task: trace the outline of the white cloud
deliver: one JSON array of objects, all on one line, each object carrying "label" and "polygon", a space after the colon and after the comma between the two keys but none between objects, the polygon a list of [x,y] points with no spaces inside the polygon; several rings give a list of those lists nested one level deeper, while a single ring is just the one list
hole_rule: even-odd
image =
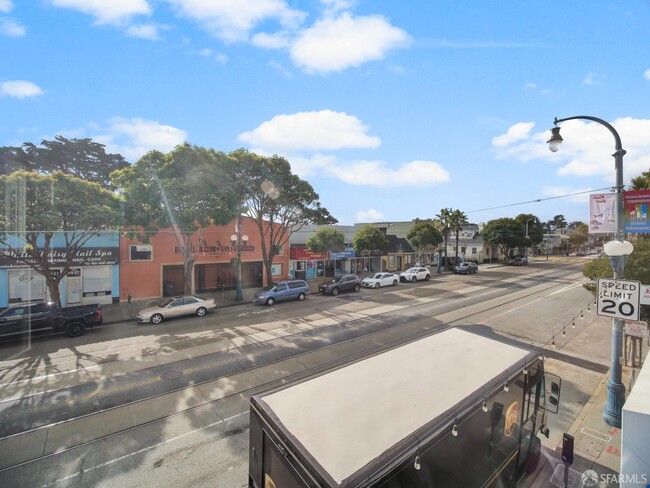
[{"label": "white cloud", "polygon": [[19,80],[15,80],[11,81],[0,82],[0,96],[8,96],[18,98],[23,98],[39,96],[44,93],[40,87],[32,82]]},{"label": "white cloud", "polygon": [[127,35],[138,38],[153,40],[158,40],[160,39],[158,26],[151,24],[135,24],[129,26],[126,30]]},{"label": "white cloud", "polygon": [[273,34],[263,33],[259,33],[254,35],[251,40],[252,44],[264,48],[275,49],[284,48],[289,46],[289,39],[287,31],[283,31]]},{"label": "white cloud", "polygon": [[357,212],[355,218],[357,222],[380,222],[385,220],[384,215],[376,209],[370,208],[367,210]]},{"label": "white cloud", "polygon": [[226,42],[244,41],[248,39],[249,34],[259,23],[269,20],[278,20],[282,26],[288,28],[296,28],[301,24],[306,16],[305,12],[290,8],[285,0],[240,0],[236,1],[226,0],[167,0],[172,4],[184,15],[196,21],[214,35]]},{"label": "white cloud", "polygon": [[290,54],[294,63],[309,72],[327,73],[333,71],[340,71],[350,67],[355,67],[367,62],[383,59],[390,50],[407,46],[411,43],[411,38],[404,30],[391,26],[382,16],[353,17],[347,12],[336,18],[326,18],[317,22],[311,27],[302,31],[291,47]]},{"label": "white cloud", "polygon": [[450,177],[448,172],[437,162],[416,160],[402,165],[397,169],[389,168],[384,161],[363,161],[330,166],[327,171],[347,183],[354,185],[386,187],[404,187],[409,186],[424,187],[449,181]]},{"label": "white cloud", "polygon": [[184,130],[161,124],[157,121],[153,121],[140,118],[130,118],[116,117],[109,120],[105,128],[95,128],[96,133],[91,137],[96,141],[106,145],[108,152],[120,154],[133,163],[147,152],[155,149],[163,152],[167,152],[187,140],[188,134]]},{"label": "white cloud", "polygon": [[650,79],[650,69],[646,69],[648,70],[645,70],[644,74],[644,78],[648,79],[649,81]]},{"label": "white cloud", "polygon": [[367,135],[368,127],[355,117],[345,113],[328,110],[323,110],[316,112],[301,112],[290,115],[278,115],[251,131],[240,134],[237,140],[263,149],[270,152],[293,152],[307,150],[336,150],[346,148],[377,148],[381,142],[379,138]]},{"label": "white cloud", "polygon": [[0,19],[0,34],[5,36],[12,37],[23,37],[26,33],[26,28],[13,20],[8,18],[6,19]]},{"label": "white cloud", "polygon": [[[493,143],[499,157],[523,161],[544,160],[562,164],[557,171],[557,175],[578,177],[601,176],[605,184],[613,184],[615,175],[614,161],[611,155],[614,150],[614,139],[611,133],[599,123],[580,120],[572,120],[561,123],[561,134],[564,140],[558,153],[551,153],[546,142],[550,137],[550,130],[536,133],[522,140],[514,140],[506,145],[498,146]],[[627,152],[624,158],[624,176],[626,185],[631,178],[637,176],[650,167],[650,140],[647,136],[650,132],[650,119],[637,119],[628,117],[616,119],[611,123],[619,134],[624,148]]]},{"label": "white cloud", "polygon": [[13,5],[11,0],[0,0],[0,12],[4,13],[8,13],[13,9]]},{"label": "white cloud", "polygon": [[534,122],[521,122],[523,123],[518,123],[512,126],[508,129],[507,133],[496,137],[491,140],[494,147],[504,147],[519,141],[528,139],[530,136],[530,132],[533,128],[535,124]]},{"label": "white cloud", "polygon": [[151,9],[147,0],[51,0],[52,4],[58,7],[72,9],[93,16],[98,24],[120,24],[137,15],[150,15]]},{"label": "white cloud", "polygon": [[590,72],[592,73],[588,73],[582,83],[583,86],[600,86],[607,76],[606,75]]},{"label": "white cloud", "polygon": [[529,89],[533,89],[537,88],[537,84],[532,82],[526,82],[525,87],[525,88]]}]

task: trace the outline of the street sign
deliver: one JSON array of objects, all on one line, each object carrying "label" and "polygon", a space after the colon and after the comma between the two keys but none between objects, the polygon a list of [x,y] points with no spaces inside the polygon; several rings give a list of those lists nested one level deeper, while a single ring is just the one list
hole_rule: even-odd
[{"label": "street sign", "polygon": [[648,337],[648,322],[644,321],[631,321],[625,320],[625,334],[629,336],[640,337]]},{"label": "street sign", "polygon": [[598,282],[597,305],[597,314],[605,317],[638,321],[640,310],[640,297],[641,283],[638,281],[605,279],[599,277]]}]

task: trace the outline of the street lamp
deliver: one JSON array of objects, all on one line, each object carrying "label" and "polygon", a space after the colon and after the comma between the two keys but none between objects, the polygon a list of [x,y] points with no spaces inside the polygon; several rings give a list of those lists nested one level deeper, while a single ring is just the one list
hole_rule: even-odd
[{"label": "street lamp", "polygon": [[529,219],[526,221],[525,234],[526,240],[525,251],[525,255],[526,261],[528,258],[528,244],[529,244],[528,240],[529,236],[528,231],[528,223],[534,219]]},{"label": "street lamp", "polygon": [[242,272],[241,263],[242,246],[246,244],[248,239],[248,235],[241,235],[242,219],[240,215],[237,221],[235,230],[236,234],[231,235],[231,243],[233,246],[237,245],[237,275],[236,288],[235,301],[243,301],[243,298],[241,284],[241,276]]},{"label": "street lamp", "polygon": [[[615,209],[614,214],[616,229],[614,240],[609,247],[611,252],[610,259],[614,273],[614,280],[624,279],[624,270],[625,256],[631,252],[631,246],[624,244],[623,202],[623,156],[627,153],[622,147],[620,136],[612,125],[601,119],[590,116],[576,116],[561,119],[555,118],[551,138],[547,141],[552,152],[557,152],[563,140],[560,134],[560,128],[558,124],[565,121],[581,119],[595,122],[607,128],[615,138],[615,151],[612,155],[615,160],[616,181],[615,192]],[[624,320],[614,318],[612,324],[612,344],[610,376],[607,386],[608,395],[602,418],[610,425],[617,428],[621,428],[622,410],[625,399],[625,387],[622,381],[622,369],[621,362],[622,356],[623,334]]]}]

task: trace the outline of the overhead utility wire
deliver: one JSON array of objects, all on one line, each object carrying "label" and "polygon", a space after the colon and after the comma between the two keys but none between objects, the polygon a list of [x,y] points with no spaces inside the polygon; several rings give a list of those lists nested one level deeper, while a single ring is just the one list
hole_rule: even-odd
[{"label": "overhead utility wire", "polygon": [[607,190],[613,191],[615,187],[606,187],[604,188],[589,190],[568,194],[551,197],[543,198],[522,202],[516,203],[493,207],[475,210],[468,211],[464,213],[471,213],[480,212],[497,209],[523,205],[531,203],[538,203],[544,201],[567,197],[600,191]]}]

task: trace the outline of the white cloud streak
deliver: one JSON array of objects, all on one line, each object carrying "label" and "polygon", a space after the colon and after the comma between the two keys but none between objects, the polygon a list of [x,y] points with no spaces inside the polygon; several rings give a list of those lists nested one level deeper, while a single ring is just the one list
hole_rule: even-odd
[{"label": "white cloud streak", "polygon": [[50,0],[53,5],[57,7],[75,10],[94,17],[98,24],[122,24],[137,15],[150,15],[152,10],[147,0]]},{"label": "white cloud streak", "polygon": [[25,36],[26,32],[26,28],[12,19],[7,18],[5,19],[0,19],[0,34],[9,37],[21,37]]},{"label": "white cloud streak", "polygon": [[268,152],[294,152],[306,150],[314,151],[323,150],[337,150],[345,148],[377,148],[381,142],[379,138],[367,135],[368,127],[355,117],[345,113],[328,110],[314,112],[301,112],[289,115],[278,115],[251,131],[240,134],[237,140],[263,149]]},{"label": "white cloud streak", "polygon": [[204,29],[225,42],[247,41],[250,33],[259,23],[270,20],[276,20],[285,28],[297,28],[305,19],[306,13],[289,7],[285,0],[240,0],[236,1],[226,0],[167,0],[183,15],[199,23]]},{"label": "white cloud streak", "polygon": [[377,210],[373,208],[369,208],[369,209],[362,211],[357,212],[355,216],[356,222],[381,222],[385,220],[384,215]]},{"label": "white cloud streak", "polygon": [[650,69],[646,69],[648,70],[645,70],[644,74],[644,78],[648,79],[649,81],[650,79]]},{"label": "white cloud streak", "polygon": [[383,59],[391,50],[408,46],[411,42],[411,38],[405,31],[391,25],[381,16],[354,17],[347,12],[336,18],[326,18],[317,22],[311,27],[302,31],[290,48],[290,55],[294,63],[309,73],[323,73],[341,71],[351,67],[357,67],[367,62]]},{"label": "white cloud streak", "polygon": [[15,80],[11,81],[7,81],[0,83],[0,96],[7,96],[21,99],[24,98],[40,96],[44,93],[40,87],[32,82],[20,80]]},{"label": "white cloud streak", "polygon": [[0,13],[7,13],[11,12],[14,6],[11,0],[0,0]]},{"label": "white cloud streak", "polygon": [[[612,154],[614,147],[614,139],[607,129],[598,123],[579,120],[572,120],[561,123],[561,133],[564,139],[559,152],[551,153],[546,142],[550,137],[550,130],[532,134],[533,125],[526,123],[515,124],[508,130],[519,134],[518,138],[514,137],[505,144],[499,145],[494,143],[509,139],[507,134],[493,138],[493,146],[501,159],[513,159],[525,162],[533,160],[549,161],[561,165],[557,170],[557,174],[561,176],[586,177],[601,176],[605,183],[613,184],[615,176]],[[650,132],[650,119],[618,118],[611,123],[617,131],[627,152],[624,159],[624,167],[626,182],[650,168],[650,140],[647,136]],[[518,131],[523,127],[528,128],[528,131]]]}]

